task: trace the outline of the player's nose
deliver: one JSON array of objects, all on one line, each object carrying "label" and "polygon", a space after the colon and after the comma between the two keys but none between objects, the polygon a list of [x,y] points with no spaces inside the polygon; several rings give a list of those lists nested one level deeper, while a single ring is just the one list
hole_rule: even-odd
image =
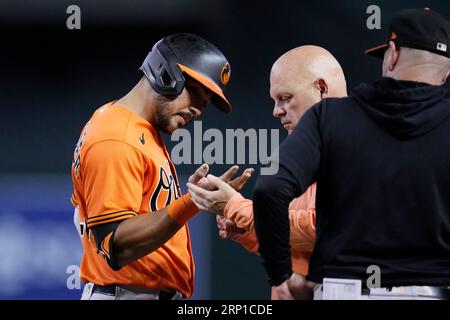
[{"label": "player's nose", "polygon": [[193,117],[191,118],[196,119],[199,117],[203,114],[204,108],[203,106],[191,106],[189,109],[189,110]]},{"label": "player's nose", "polygon": [[273,111],[273,116],[277,118],[279,118],[283,117],[286,113],[284,109],[276,103],[275,104]]}]

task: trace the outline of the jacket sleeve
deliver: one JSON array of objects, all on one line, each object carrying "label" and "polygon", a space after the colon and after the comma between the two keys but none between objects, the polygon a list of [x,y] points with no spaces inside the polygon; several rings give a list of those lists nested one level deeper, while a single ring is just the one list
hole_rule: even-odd
[{"label": "jacket sleeve", "polygon": [[253,196],[255,220],[255,229],[260,246],[259,250],[267,273],[270,286],[279,285],[289,278],[292,273],[291,255],[290,248],[289,204],[295,198],[303,194],[313,181],[317,181],[317,174],[321,159],[322,139],[320,120],[321,116],[321,102],[306,112],[293,132],[280,146],[278,154],[280,158],[272,158],[272,164],[278,164],[278,172],[273,175],[262,175],[258,178]]}]

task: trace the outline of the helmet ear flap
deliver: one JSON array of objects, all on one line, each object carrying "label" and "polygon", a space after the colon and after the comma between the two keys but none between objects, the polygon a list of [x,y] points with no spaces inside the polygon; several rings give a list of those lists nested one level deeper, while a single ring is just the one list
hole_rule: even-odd
[{"label": "helmet ear flap", "polygon": [[177,96],[182,92],[185,83],[185,79],[179,66],[178,66],[176,57],[172,50],[166,45],[163,39],[154,46],[144,61],[140,69],[145,75],[153,89],[158,93],[165,96]]}]

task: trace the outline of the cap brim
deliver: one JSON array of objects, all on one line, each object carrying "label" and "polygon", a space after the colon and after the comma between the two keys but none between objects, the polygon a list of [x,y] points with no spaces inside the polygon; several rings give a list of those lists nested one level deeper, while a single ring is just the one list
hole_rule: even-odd
[{"label": "cap brim", "polygon": [[386,50],[389,46],[388,44],[384,44],[373,48],[367,49],[365,52],[366,55],[368,55],[382,59],[384,58],[384,54]]},{"label": "cap brim", "polygon": [[178,63],[178,65],[182,71],[189,75],[190,77],[199,82],[215,94],[211,101],[211,103],[215,105],[218,109],[226,113],[230,113],[232,109],[231,105],[224,95],[222,89],[213,81],[204,75],[182,64]]}]

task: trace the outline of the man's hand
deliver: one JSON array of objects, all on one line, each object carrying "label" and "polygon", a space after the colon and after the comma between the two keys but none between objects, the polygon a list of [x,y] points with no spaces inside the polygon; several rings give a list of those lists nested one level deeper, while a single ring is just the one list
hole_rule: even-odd
[{"label": "man's hand", "polygon": [[[231,180],[237,172],[239,170],[239,166],[235,165],[231,167],[218,178],[229,184],[237,191],[240,191],[245,184],[249,179],[254,172],[254,168],[249,168],[245,169],[243,173],[238,177],[233,180]],[[211,191],[217,190],[217,187],[210,181],[205,177],[209,169],[206,169],[206,171],[200,170],[199,174],[206,173],[200,177],[202,178],[196,182],[189,179],[189,183],[193,183],[202,188]],[[196,172],[203,167],[203,165]],[[208,168],[206,164],[204,166]]]},{"label": "man's hand", "polygon": [[236,173],[239,168],[238,166],[234,166],[229,169],[219,178],[212,175],[205,177],[208,171],[208,166],[205,164],[200,167],[189,179],[187,186],[192,200],[200,210],[207,211],[220,215],[223,215],[223,211],[230,198],[236,194],[245,184],[249,179],[254,171],[253,167],[245,169],[242,175],[232,180],[231,179]]},{"label": "man's hand", "polygon": [[[208,173],[209,169],[209,167],[207,164],[203,164],[189,177],[188,181],[189,183],[197,185],[201,185],[203,183],[201,182],[208,179],[205,178]],[[231,167],[229,171],[232,169]]]},{"label": "man's hand", "polygon": [[275,290],[278,300],[293,300],[295,299],[290,290],[288,286],[288,280],[277,286],[274,286],[273,289]]},{"label": "man's hand", "polygon": [[192,200],[200,210],[207,211],[211,212],[218,215],[223,215],[223,211],[227,203],[231,197],[238,193],[229,184],[223,181],[219,178],[209,174],[207,178],[217,189],[213,191],[203,189],[196,185],[192,183],[188,182],[187,185]]},{"label": "man's hand", "polygon": [[245,230],[238,227],[237,226],[234,222],[222,216],[217,215],[216,218],[217,225],[219,230],[219,236],[223,239],[230,239],[234,241],[236,241],[240,236],[246,232]]},{"label": "man's hand", "polygon": [[273,287],[277,295],[280,300],[313,300],[313,290],[315,283],[306,280],[303,276],[296,273],[293,273],[290,278],[278,286]]},{"label": "man's hand", "polygon": [[[244,170],[244,171],[241,175],[233,180],[228,182],[230,186],[234,188],[236,191],[240,191],[250,178],[252,175],[254,171],[254,169],[252,168],[248,168]],[[220,178],[224,181],[225,181],[221,176]]]}]

